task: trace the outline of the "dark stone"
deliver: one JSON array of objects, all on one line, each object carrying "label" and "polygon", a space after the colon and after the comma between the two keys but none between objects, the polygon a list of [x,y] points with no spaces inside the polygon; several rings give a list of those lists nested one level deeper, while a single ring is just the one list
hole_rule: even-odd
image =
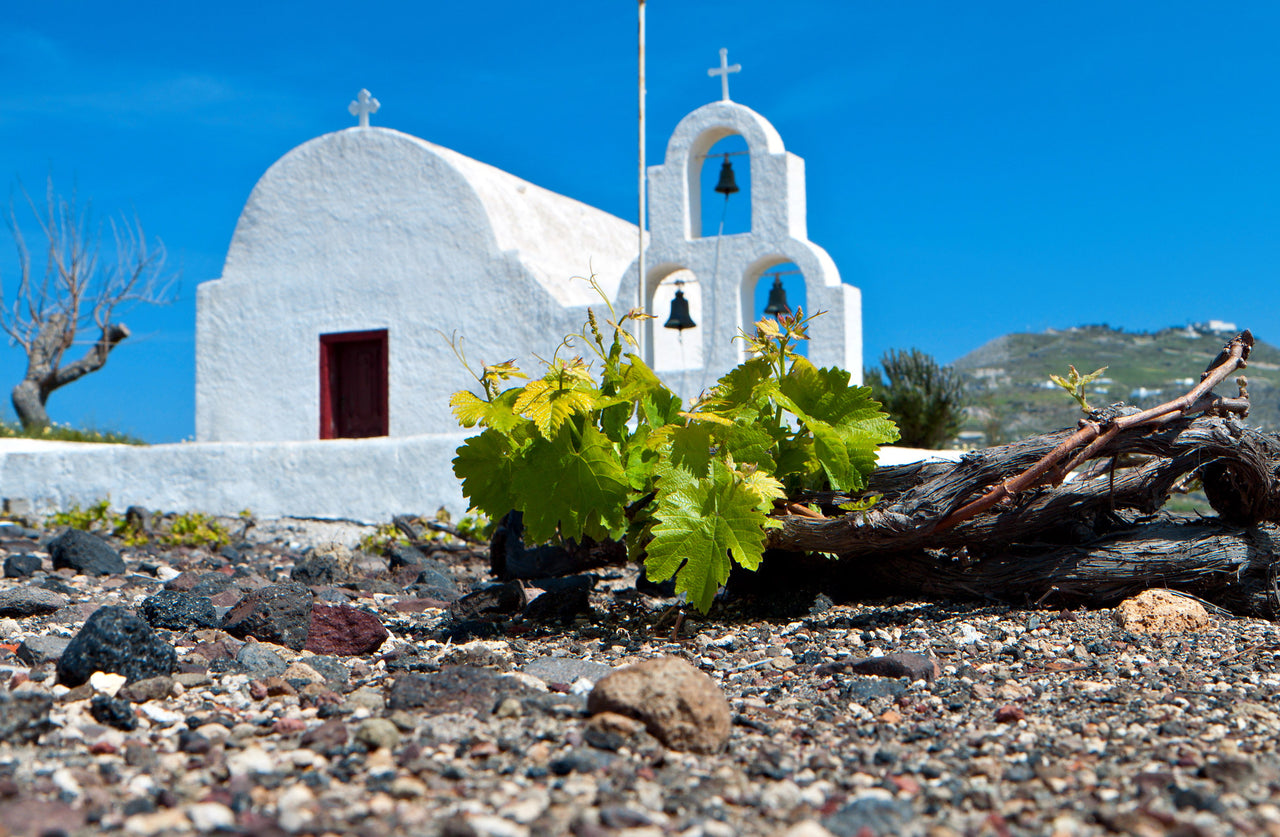
[{"label": "dark stone", "polygon": [[412,546],[399,543],[392,543],[386,551],[389,562],[389,567],[393,571],[406,566],[418,567],[425,561],[426,557],[422,551]]},{"label": "dark stone", "polygon": [[27,586],[0,591],[0,616],[9,617],[24,617],[55,612],[69,603],[66,595],[38,586]]},{"label": "dark stone", "polygon": [[27,552],[9,556],[5,559],[3,569],[4,576],[8,578],[25,578],[31,576],[42,569],[42,559],[38,556]]},{"label": "dark stone", "polygon": [[30,691],[21,691],[16,693],[0,692],[0,741],[18,744],[33,743],[49,726],[48,716],[53,702],[52,696],[46,693]]},{"label": "dark stone", "polygon": [[906,693],[907,689],[907,684],[904,680],[875,677],[868,677],[849,681],[841,686],[841,695],[843,699],[856,702],[864,705],[877,698],[896,698]]},{"label": "dark stone", "polygon": [[316,604],[311,607],[311,616],[305,648],[314,653],[347,656],[371,653],[379,648],[390,634],[376,615],[345,605],[332,606]]},{"label": "dark stone", "polygon": [[243,645],[236,655],[236,662],[243,671],[251,676],[260,678],[278,676],[282,675],[288,667],[286,662],[278,654],[258,642],[250,642]]},{"label": "dark stone", "polygon": [[472,619],[450,624],[441,631],[439,640],[447,643],[462,644],[475,639],[485,639],[499,635],[498,627],[492,622]]},{"label": "dark stone", "polygon": [[1172,801],[1176,809],[1191,808],[1220,815],[1225,811],[1225,807],[1219,798],[1214,794],[1207,793],[1195,788],[1177,789],[1173,794]]},{"label": "dark stone", "polygon": [[327,686],[336,691],[346,690],[350,677],[350,671],[348,666],[335,657],[326,655],[319,655],[306,658],[302,661],[324,677]]},{"label": "dark stone", "polygon": [[469,710],[475,710],[488,715],[505,698],[511,696],[519,698],[537,695],[535,691],[517,681],[486,670],[467,666],[454,666],[432,674],[408,673],[397,678],[389,691],[387,706],[389,710],[418,710],[430,715]]},{"label": "dark stone", "polygon": [[453,601],[461,597],[462,593],[453,577],[442,564],[428,559],[421,567],[413,585],[415,592],[419,595],[449,601]]},{"label": "dark stone", "polygon": [[564,625],[572,622],[578,615],[590,613],[589,588],[580,586],[544,592],[528,603],[523,612],[524,618],[532,622],[546,624],[554,623]]},{"label": "dark stone", "polygon": [[290,582],[265,586],[246,595],[226,614],[221,629],[241,639],[252,636],[261,641],[273,642],[295,650],[302,650],[306,644],[312,605],[312,594],[305,585]]},{"label": "dark stone", "polygon": [[72,640],[66,637],[48,635],[29,637],[21,643],[16,651],[18,658],[28,665],[33,667],[52,662],[56,662],[62,655]]},{"label": "dark stone", "polygon": [[125,566],[120,554],[101,538],[91,533],[76,529],[69,529],[48,544],[48,548],[54,569],[70,568],[81,574],[92,575],[104,575],[125,573]]},{"label": "dark stone", "polygon": [[120,697],[113,697],[103,694],[98,694],[91,699],[89,710],[92,717],[100,723],[125,731],[135,730],[138,724],[132,703],[128,700]]},{"label": "dark stone", "polygon": [[818,674],[831,674],[842,671],[854,674],[892,678],[906,677],[913,681],[918,680],[932,682],[940,673],[937,661],[926,655],[915,653],[897,653],[884,656],[832,663],[818,669]]},{"label": "dark stone", "polygon": [[138,609],[140,614],[152,627],[178,631],[184,631],[216,627],[218,622],[212,601],[207,597],[195,595],[191,593],[171,590],[162,590],[143,601]]},{"label": "dark stone", "polygon": [[174,673],[177,667],[176,653],[173,647],[159,638],[148,624],[131,610],[117,606],[99,608],[89,618],[58,660],[57,668],[59,682],[72,688],[86,682],[94,671],[114,672],[123,675],[130,681]]},{"label": "dark stone", "polygon": [[450,612],[455,620],[460,621],[479,619],[498,619],[520,613],[527,604],[527,598],[523,587],[519,581],[511,581],[504,584],[490,585],[466,595],[451,604]]},{"label": "dark stone", "polygon": [[566,755],[551,761],[548,766],[552,774],[563,776],[574,772],[583,773],[591,773],[604,770],[617,758],[616,754],[608,751],[591,748],[575,748]]},{"label": "dark stone", "polygon": [[339,719],[333,718],[326,721],[319,726],[305,732],[299,742],[300,746],[310,749],[320,754],[328,756],[338,752],[347,745],[349,736],[345,724]]},{"label": "dark stone", "polygon": [[201,754],[208,753],[212,747],[211,741],[201,734],[190,729],[181,729],[178,735],[178,747],[179,751],[190,754]]},{"label": "dark stone", "polygon": [[331,555],[320,555],[312,554],[300,563],[294,566],[290,574],[290,580],[310,587],[330,585],[346,580],[345,575],[335,557]]},{"label": "dark stone", "polygon": [[907,827],[916,817],[910,801],[869,795],[858,797],[849,802],[834,813],[821,819],[821,825],[837,837],[892,837],[907,833]]}]

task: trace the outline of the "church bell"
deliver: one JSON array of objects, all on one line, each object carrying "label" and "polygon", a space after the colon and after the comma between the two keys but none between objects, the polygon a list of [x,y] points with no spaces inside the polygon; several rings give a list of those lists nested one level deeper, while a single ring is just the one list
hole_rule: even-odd
[{"label": "church bell", "polygon": [[695,327],[696,323],[691,318],[688,300],[684,296],[682,291],[677,289],[671,303],[669,319],[664,324],[665,328],[674,329],[678,331]]},{"label": "church bell", "polygon": [[730,194],[739,192],[740,190],[736,183],[734,172],[729,159],[729,155],[725,153],[720,172],[718,184],[714,188],[715,192],[724,194],[727,199]]},{"label": "church bell", "polygon": [[774,282],[769,293],[768,301],[763,313],[770,316],[790,315],[792,311],[787,301],[785,289],[779,276],[774,276]]}]

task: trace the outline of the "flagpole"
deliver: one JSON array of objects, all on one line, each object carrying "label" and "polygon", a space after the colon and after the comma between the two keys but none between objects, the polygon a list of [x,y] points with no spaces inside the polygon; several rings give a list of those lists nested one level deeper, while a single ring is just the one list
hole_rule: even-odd
[{"label": "flagpole", "polygon": [[[646,135],[645,122],[645,0],[638,0],[638,190],[638,272],[636,302],[636,307],[643,312],[645,308],[646,282],[645,235],[646,227],[646,156],[645,139]],[[645,358],[644,347],[644,332],[648,322],[642,319],[637,321],[636,332],[640,358]]]}]

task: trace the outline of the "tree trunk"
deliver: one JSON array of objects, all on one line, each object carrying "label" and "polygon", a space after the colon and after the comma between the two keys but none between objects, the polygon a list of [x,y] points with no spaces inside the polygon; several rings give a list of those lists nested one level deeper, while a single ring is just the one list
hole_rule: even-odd
[{"label": "tree trunk", "polygon": [[74,332],[67,316],[63,314],[54,314],[46,320],[33,340],[28,351],[28,365],[25,377],[12,391],[11,400],[16,414],[24,429],[29,431],[48,426],[50,421],[46,408],[48,397],[55,390],[105,366],[109,353],[131,333],[125,324],[108,324],[103,327],[100,337],[78,361],[60,369],[62,355],[70,345]]}]

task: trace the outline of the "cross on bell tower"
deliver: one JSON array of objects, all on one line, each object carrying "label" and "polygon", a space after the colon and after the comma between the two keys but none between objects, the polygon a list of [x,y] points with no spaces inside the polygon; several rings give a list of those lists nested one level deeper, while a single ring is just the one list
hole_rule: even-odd
[{"label": "cross on bell tower", "polygon": [[370,92],[366,89],[361,89],[358,94],[357,100],[351,102],[348,109],[351,114],[358,117],[358,127],[369,127],[369,115],[378,111],[380,107],[379,101],[371,96]]},{"label": "cross on bell tower", "polygon": [[728,75],[731,73],[736,73],[741,71],[741,64],[728,65],[727,60],[727,48],[722,48],[719,50],[720,56],[720,67],[708,69],[708,76],[713,77],[720,76],[722,87],[722,101],[730,101]]}]

